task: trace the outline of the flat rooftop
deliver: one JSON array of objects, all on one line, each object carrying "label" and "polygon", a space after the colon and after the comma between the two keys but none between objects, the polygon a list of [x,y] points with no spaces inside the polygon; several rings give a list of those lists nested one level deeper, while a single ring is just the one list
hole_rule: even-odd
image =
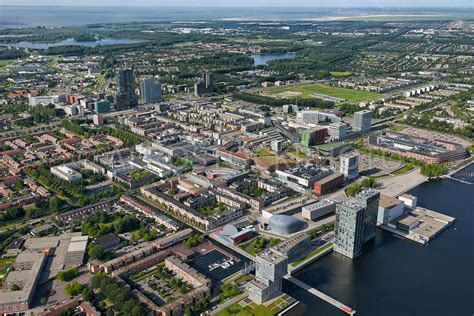
[{"label": "flat rooftop", "polygon": [[281,262],[286,260],[288,258],[272,250],[268,249],[258,254],[257,256],[263,259],[268,262],[275,264],[277,264]]},{"label": "flat rooftop", "polygon": [[381,207],[385,209],[389,209],[394,207],[404,202],[402,202],[402,201],[393,197],[387,195],[381,194],[380,197],[379,203],[379,207]]}]

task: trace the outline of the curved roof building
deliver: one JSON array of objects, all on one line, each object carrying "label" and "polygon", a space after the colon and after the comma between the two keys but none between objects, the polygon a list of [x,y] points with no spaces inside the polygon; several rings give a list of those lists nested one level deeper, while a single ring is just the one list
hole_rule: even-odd
[{"label": "curved roof building", "polygon": [[305,222],[297,219],[295,217],[287,215],[275,215],[270,217],[269,221],[270,229],[275,233],[283,235],[288,235],[299,231],[305,228]]}]

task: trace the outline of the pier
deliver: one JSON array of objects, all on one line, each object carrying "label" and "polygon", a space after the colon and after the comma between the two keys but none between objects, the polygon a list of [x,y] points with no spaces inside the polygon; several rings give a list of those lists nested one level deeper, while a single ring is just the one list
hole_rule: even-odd
[{"label": "pier", "polygon": [[316,296],[330,304],[336,307],[350,315],[352,315],[357,314],[355,310],[349,307],[333,298],[310,286],[294,277],[290,275],[285,275],[284,278],[303,289]]},{"label": "pier", "polygon": [[469,185],[474,184],[470,182],[465,180],[454,178],[450,175],[446,175],[441,177],[448,179],[449,179],[460,182],[461,183]]}]

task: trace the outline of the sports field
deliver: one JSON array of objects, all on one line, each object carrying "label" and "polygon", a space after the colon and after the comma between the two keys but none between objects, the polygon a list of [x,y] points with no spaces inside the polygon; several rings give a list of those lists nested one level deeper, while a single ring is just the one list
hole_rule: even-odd
[{"label": "sports field", "polygon": [[280,87],[265,91],[269,96],[274,96],[278,98],[279,94],[284,96],[288,92],[295,96],[307,97],[311,97],[311,94],[322,94],[334,97],[346,99],[348,102],[372,98],[377,96],[380,94],[373,92],[365,91],[353,89],[344,88],[328,86],[320,84],[311,84],[307,85],[299,85],[288,87]]}]

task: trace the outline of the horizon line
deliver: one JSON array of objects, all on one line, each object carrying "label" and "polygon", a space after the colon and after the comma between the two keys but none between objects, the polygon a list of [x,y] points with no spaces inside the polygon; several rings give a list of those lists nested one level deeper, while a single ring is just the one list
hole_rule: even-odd
[{"label": "horizon line", "polygon": [[432,8],[441,9],[461,8],[464,9],[466,8],[474,10],[474,6],[464,5],[455,5],[449,6],[441,5],[425,6],[427,5],[413,6],[341,6],[337,5],[331,6],[324,6],[302,5],[295,6],[285,5],[272,6],[258,5],[253,6],[245,5],[244,6],[238,5],[211,5],[213,6],[205,5],[158,5],[148,4],[126,5],[117,4],[119,5],[101,5],[89,4],[85,5],[81,4],[60,4],[56,5],[52,4],[4,4],[0,3],[0,7],[156,7],[179,8],[245,8],[319,8],[321,9],[326,8],[356,9],[415,9],[419,9],[423,8],[428,9]]}]

